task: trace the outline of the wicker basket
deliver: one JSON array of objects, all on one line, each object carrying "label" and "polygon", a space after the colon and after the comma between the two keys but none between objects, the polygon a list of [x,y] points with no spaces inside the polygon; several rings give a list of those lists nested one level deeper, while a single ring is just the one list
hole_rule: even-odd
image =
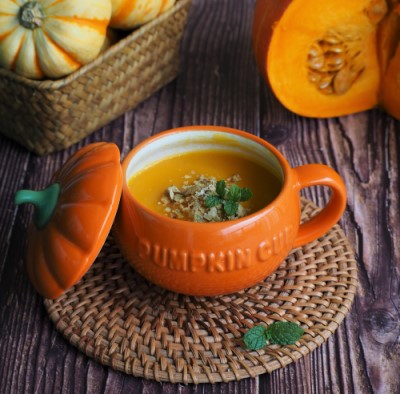
[{"label": "wicker basket", "polygon": [[54,81],[35,81],[20,77],[9,71],[0,69],[0,132],[38,154],[43,155],[66,148],[80,140],[138,104],[177,76],[179,65],[179,55],[180,41],[186,21],[191,0],[178,0],[175,6],[164,14],[128,35],[93,61],[67,77]]}]

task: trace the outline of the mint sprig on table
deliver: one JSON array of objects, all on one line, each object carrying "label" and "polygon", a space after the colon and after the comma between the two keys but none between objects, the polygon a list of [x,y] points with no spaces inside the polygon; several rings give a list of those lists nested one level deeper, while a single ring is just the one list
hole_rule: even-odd
[{"label": "mint sprig on table", "polygon": [[269,344],[288,345],[293,344],[299,340],[304,333],[304,330],[298,325],[296,323],[290,322],[277,321],[266,327],[259,325],[252,328],[245,333],[243,337],[243,341],[246,347],[250,350],[257,350],[261,349],[267,345],[267,341]]},{"label": "mint sprig on table", "polygon": [[247,201],[254,195],[249,188],[241,188],[237,185],[233,184],[228,187],[224,180],[218,180],[216,186],[216,195],[208,195],[205,200],[205,205],[209,208],[216,206],[222,205],[226,214],[229,216],[234,216],[238,212],[239,206],[239,202]]}]

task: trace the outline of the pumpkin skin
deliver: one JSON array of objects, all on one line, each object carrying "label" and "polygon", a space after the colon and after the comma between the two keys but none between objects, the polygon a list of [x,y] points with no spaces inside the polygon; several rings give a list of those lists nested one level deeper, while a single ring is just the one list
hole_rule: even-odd
[{"label": "pumpkin skin", "polygon": [[[120,164],[120,152],[117,146],[111,143],[100,142],[88,145],[71,156],[65,164],[53,177],[51,186],[43,191],[35,192],[24,190],[18,191],[15,198],[17,204],[34,203],[36,207],[34,221],[30,227],[28,244],[27,265],[28,274],[35,289],[44,297],[52,299],[56,298],[80,280],[87,271],[101,250],[113,223],[120,200],[122,188],[122,170]],[[49,198],[26,198],[26,193],[41,195],[51,188],[56,188],[56,194]],[[41,199],[43,204],[35,204]],[[47,210],[50,204],[51,209]]]},{"label": "pumpkin skin", "polygon": [[112,0],[112,15],[110,23],[110,27],[121,29],[131,29],[144,24],[155,18],[172,7],[175,3],[175,0]]},{"label": "pumpkin skin", "polygon": [[106,31],[111,15],[111,0],[38,0],[34,1],[20,0],[0,0],[0,66],[30,79],[59,78],[71,73],[95,58],[100,52],[105,40]]},{"label": "pumpkin skin", "polygon": [[398,49],[400,37],[399,20],[399,0],[393,0],[329,0],[318,2],[314,0],[257,0],[253,22],[253,49],[258,68],[279,101],[288,109],[297,114],[308,117],[323,118],[345,115],[370,109],[379,106],[400,120],[400,54]]},{"label": "pumpkin skin", "polygon": [[379,53],[382,65],[382,84],[379,98],[379,102],[384,109],[395,118],[400,119],[400,2],[392,1],[393,5],[391,11],[382,23],[379,32],[380,53]]}]

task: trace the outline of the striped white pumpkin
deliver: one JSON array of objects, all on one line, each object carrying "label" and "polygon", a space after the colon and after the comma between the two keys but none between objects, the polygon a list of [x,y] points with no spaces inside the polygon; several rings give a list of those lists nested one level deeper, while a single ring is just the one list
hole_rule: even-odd
[{"label": "striped white pumpkin", "polygon": [[110,25],[112,27],[120,29],[130,29],[144,24],[155,18],[172,7],[175,3],[175,0],[112,0],[112,15]]},{"label": "striped white pumpkin", "polygon": [[0,66],[32,79],[53,78],[58,78],[69,74],[95,58],[99,53],[104,43],[108,24],[110,20],[112,7],[111,0],[38,0],[34,1],[22,0],[0,0]]}]

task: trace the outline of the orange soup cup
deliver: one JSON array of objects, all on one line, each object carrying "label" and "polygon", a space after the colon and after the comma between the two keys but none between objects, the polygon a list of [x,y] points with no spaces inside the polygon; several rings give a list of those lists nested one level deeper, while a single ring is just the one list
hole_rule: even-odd
[{"label": "orange soup cup", "polygon": [[[293,168],[276,148],[261,138],[242,131],[217,126],[196,126],[173,129],[156,135],[139,144],[127,155],[122,164],[123,178],[122,195],[113,230],[124,255],[137,272],[150,281],[168,290],[189,295],[206,296],[227,294],[250,287],[274,272],[293,248],[306,244],[323,235],[339,220],[346,207],[346,191],[343,181],[333,169],[321,164],[308,164]],[[243,218],[230,221],[210,223],[199,223],[173,219],[153,211],[138,201],[128,188],[128,181],[135,174],[151,164],[175,155],[192,151],[209,149],[233,151],[257,161],[271,170],[281,179],[282,187],[277,197],[263,208]],[[332,190],[329,202],[319,213],[304,224],[300,224],[300,189],[317,185],[327,186]]]}]

